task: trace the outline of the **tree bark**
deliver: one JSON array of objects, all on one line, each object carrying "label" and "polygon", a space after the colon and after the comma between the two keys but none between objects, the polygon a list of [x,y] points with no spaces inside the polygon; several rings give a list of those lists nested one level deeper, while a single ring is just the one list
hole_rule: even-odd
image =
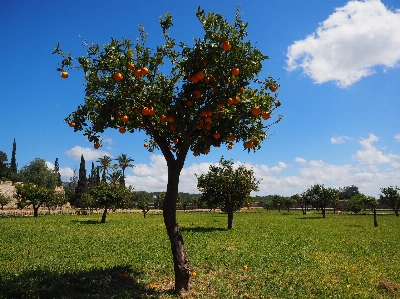
[{"label": "tree bark", "polygon": [[33,210],[34,212],[33,216],[36,217],[38,217],[38,211],[39,207],[33,206]]},{"label": "tree bark", "polygon": [[398,216],[399,216],[399,214],[398,209],[394,209],[395,215]]},{"label": "tree bark", "polygon": [[229,230],[234,228],[234,215],[233,211],[229,210],[231,211],[228,211],[228,228]]},{"label": "tree bark", "polygon": [[326,215],[325,211],[326,213],[325,208],[324,206],[321,210],[322,210],[322,215],[324,219],[325,217],[325,213]]},{"label": "tree bark", "polygon": [[102,215],[101,222],[99,223],[105,223],[106,220],[107,208],[106,206]]},{"label": "tree bark", "polygon": [[167,190],[165,196],[163,211],[164,222],[166,227],[167,232],[170,241],[173,259],[175,276],[175,292],[185,291],[189,291],[190,285],[191,267],[184,243],[183,237],[179,229],[176,217],[176,209],[178,190],[180,172],[183,166],[182,167],[177,165],[176,161],[167,161],[168,165],[168,181]]},{"label": "tree bark", "polygon": [[374,223],[374,227],[378,227],[377,216],[376,212],[376,208],[373,209]]}]

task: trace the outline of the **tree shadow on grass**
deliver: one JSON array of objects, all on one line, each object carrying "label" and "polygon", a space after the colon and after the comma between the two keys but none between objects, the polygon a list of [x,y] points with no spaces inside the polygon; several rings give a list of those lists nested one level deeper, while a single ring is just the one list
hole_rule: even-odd
[{"label": "tree shadow on grass", "polygon": [[227,228],[213,227],[201,227],[198,226],[194,227],[182,227],[179,229],[183,232],[201,233],[204,233],[218,231],[225,231],[229,230]]},{"label": "tree shadow on grass", "polygon": [[103,224],[99,222],[101,221],[99,220],[72,220],[73,223],[82,224],[92,225],[95,224]]},{"label": "tree shadow on grass", "polygon": [[52,298],[75,299],[114,298],[160,298],[161,292],[150,288],[135,279],[141,274],[127,266],[118,266],[113,268],[103,269],[97,269],[86,271],[60,273],[41,269],[30,270],[17,275],[9,275],[0,272],[0,298],[39,298],[43,299]]},{"label": "tree shadow on grass", "polygon": [[321,216],[305,216],[303,217],[296,217],[295,219],[305,220],[316,219],[325,219]]}]

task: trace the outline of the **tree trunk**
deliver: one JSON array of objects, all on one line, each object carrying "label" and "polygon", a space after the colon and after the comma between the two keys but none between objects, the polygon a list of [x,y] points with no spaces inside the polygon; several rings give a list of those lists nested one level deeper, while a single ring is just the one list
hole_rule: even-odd
[{"label": "tree trunk", "polygon": [[38,211],[39,207],[33,206],[34,216],[33,214],[34,217],[38,217]]},{"label": "tree trunk", "polygon": [[231,211],[228,211],[228,228],[229,230],[234,228],[234,215],[233,211],[229,210]]},{"label": "tree trunk", "polygon": [[325,217],[325,213],[326,215],[325,211],[326,212],[324,207],[320,210],[322,210],[322,215],[324,219]]},{"label": "tree trunk", "polygon": [[101,220],[100,224],[101,223],[105,223],[106,219],[107,209],[107,207],[105,207]]},{"label": "tree trunk", "polygon": [[378,227],[377,216],[376,212],[376,208],[373,209],[374,223],[374,227]]},{"label": "tree trunk", "polygon": [[189,291],[189,287],[191,272],[192,269],[189,260],[184,244],[184,240],[179,228],[176,217],[176,209],[178,190],[180,172],[183,166],[177,166],[176,161],[167,161],[168,167],[168,181],[167,190],[165,196],[163,211],[164,222],[166,227],[167,232],[170,241],[173,259],[175,276],[175,292],[185,291]]},{"label": "tree trunk", "polygon": [[395,215],[398,216],[399,216],[399,214],[398,209],[394,209]]}]

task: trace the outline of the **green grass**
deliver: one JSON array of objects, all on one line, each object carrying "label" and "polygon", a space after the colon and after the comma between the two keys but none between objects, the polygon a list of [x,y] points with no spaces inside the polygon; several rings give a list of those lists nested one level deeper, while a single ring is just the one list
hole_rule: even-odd
[{"label": "green grass", "polygon": [[[252,298],[399,298],[400,294],[394,290],[400,286],[400,218],[393,215],[378,217],[379,227],[374,228],[372,216],[327,215],[323,220],[319,214],[301,215],[299,211],[283,212],[258,210],[251,213],[235,213],[235,229],[231,231],[226,230],[227,218],[226,214],[210,213],[178,213],[178,218],[190,259],[197,277],[191,280],[197,298],[245,298],[245,292]],[[99,224],[101,215],[85,216],[52,216],[9,218],[0,218],[0,298],[176,298],[170,290],[173,286],[173,270],[169,244],[161,215],[149,214],[145,220],[141,214],[108,214],[106,224]],[[247,272],[242,269],[243,265],[249,266]],[[130,278],[122,277],[126,272]]]}]

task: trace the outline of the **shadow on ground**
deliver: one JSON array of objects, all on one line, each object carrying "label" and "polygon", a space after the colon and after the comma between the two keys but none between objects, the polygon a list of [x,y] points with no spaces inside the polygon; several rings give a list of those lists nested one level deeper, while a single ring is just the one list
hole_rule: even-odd
[{"label": "shadow on ground", "polygon": [[204,227],[194,226],[192,227],[182,227],[179,229],[183,232],[201,233],[204,233],[218,231],[227,231],[227,228],[213,227]]},{"label": "shadow on ground", "polygon": [[9,275],[0,272],[0,298],[38,298],[42,299],[53,298],[73,299],[98,298],[106,299],[107,298],[159,298],[161,293],[154,289],[150,289],[149,286],[144,285],[137,281],[137,278],[141,273],[132,271],[130,267],[119,266],[108,269],[99,269],[70,273],[67,272],[63,274],[46,270],[38,269],[25,272],[18,275]]}]

